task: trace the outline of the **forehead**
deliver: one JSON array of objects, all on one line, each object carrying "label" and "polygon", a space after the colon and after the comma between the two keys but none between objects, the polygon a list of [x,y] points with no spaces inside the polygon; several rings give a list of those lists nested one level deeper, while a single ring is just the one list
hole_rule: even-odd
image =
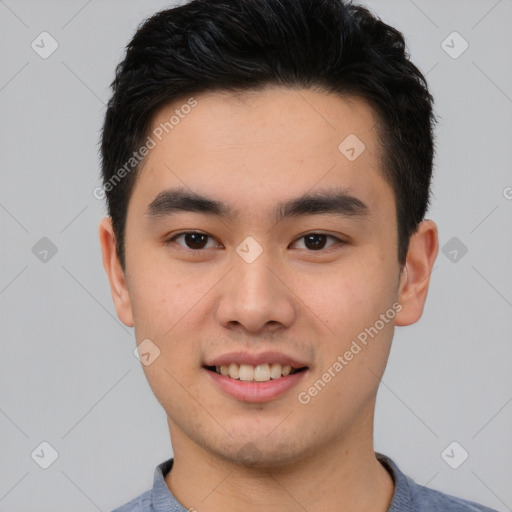
[{"label": "forehead", "polygon": [[[266,144],[271,151],[275,145],[308,140],[309,144],[297,146],[294,153],[298,157],[312,149],[337,149],[339,143],[350,134],[358,136],[370,152],[376,150],[374,138],[377,125],[372,108],[362,98],[304,89],[270,86],[264,89],[239,92],[220,91],[203,93],[193,98],[184,98],[161,108],[152,119],[151,132],[161,142],[172,142],[172,138],[178,143],[178,139],[193,139],[195,144],[205,150],[225,149],[242,143],[246,149]],[[189,107],[193,100],[195,106]],[[172,133],[175,137],[166,137]]]},{"label": "forehead", "polygon": [[210,92],[176,101],[160,109],[154,117],[148,134],[155,144],[147,156],[135,186],[148,204],[160,191],[177,186],[184,187],[198,193],[221,198],[237,209],[247,210],[250,206],[261,207],[264,202],[278,202],[286,196],[299,196],[318,187],[342,187],[365,197],[368,204],[382,193],[393,194],[382,177],[380,165],[381,148],[378,143],[376,119],[370,106],[363,99],[304,89],[274,88],[240,93]]}]

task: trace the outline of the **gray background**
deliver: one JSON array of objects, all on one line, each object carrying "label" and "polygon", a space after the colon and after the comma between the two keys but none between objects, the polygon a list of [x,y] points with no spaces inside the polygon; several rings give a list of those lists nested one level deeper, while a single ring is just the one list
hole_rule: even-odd
[{"label": "gray background", "polygon": [[[91,193],[99,184],[98,139],[114,69],[137,25],[151,13],[174,4],[162,1],[92,0],[54,1],[0,0],[1,65],[0,69],[1,147],[0,225],[2,237],[0,275],[1,352],[0,385],[0,511],[108,511],[151,487],[154,467],[172,454],[164,412],[154,398],[133,351],[135,344],[133,332],[118,321],[101,261],[97,227],[105,208]],[[438,223],[442,248],[436,263],[424,317],[414,326],[397,329],[390,361],[379,392],[375,436],[376,449],[392,457],[405,472],[421,484],[481,502],[502,511],[512,511],[512,381],[511,362],[512,294],[512,164],[512,59],[512,0],[452,1],[398,0],[364,3],[405,34],[414,61],[427,76],[440,117],[433,203],[429,216]],[[46,30],[60,45],[52,55],[43,60],[30,46]],[[454,440],[469,453],[469,458],[455,470],[440,455]],[[447,53],[441,43],[455,30],[470,44],[457,59]],[[48,470],[36,464],[50,461],[50,451],[39,444],[46,440],[59,454]],[[461,50],[462,40],[451,37],[446,42],[452,54]],[[460,460],[461,448],[449,452],[452,464]],[[38,242],[46,236],[58,250],[53,256],[47,241]]]}]

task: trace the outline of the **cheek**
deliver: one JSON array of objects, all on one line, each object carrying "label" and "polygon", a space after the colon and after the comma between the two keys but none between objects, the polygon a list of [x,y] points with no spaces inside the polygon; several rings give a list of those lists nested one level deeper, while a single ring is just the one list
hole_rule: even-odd
[{"label": "cheek", "polygon": [[[138,342],[148,338],[155,344],[158,350],[158,357],[149,365],[143,365],[143,369],[149,384],[158,400],[166,410],[179,408],[181,404],[191,400],[183,390],[183,386],[191,392],[195,381],[194,376],[199,366],[200,352],[195,340],[194,326],[196,322],[194,305],[198,300],[195,293],[190,292],[195,288],[191,283],[187,284],[187,279],[182,276],[165,276],[156,271],[141,272],[132,284],[132,306],[135,323],[135,332]],[[182,292],[189,289],[187,294]]]},{"label": "cheek", "polygon": [[142,254],[136,254],[132,261],[135,269],[129,281],[129,289],[135,326],[143,335],[148,328],[152,331],[145,333],[149,336],[163,335],[181,316],[180,312],[187,308],[188,303],[192,300],[190,296],[190,284],[187,288],[187,280],[184,275],[172,270],[169,264],[153,258],[144,258]]},{"label": "cheek", "polygon": [[160,354],[154,364],[143,367],[150,382],[156,379],[155,386],[170,379],[166,386],[173,385],[172,379],[167,373],[185,375],[197,366],[200,355],[194,341],[198,323],[198,316],[204,303],[202,299],[212,284],[164,262],[151,261],[151,263],[143,262],[137,267],[137,274],[132,275],[129,288],[135,327],[136,338],[139,343],[147,337],[159,348]]},{"label": "cheek", "polygon": [[[339,350],[356,338],[366,328],[370,328],[393,304],[395,300],[395,273],[398,280],[397,270],[391,267],[391,259],[386,260],[371,254],[349,262],[344,262],[336,269],[331,268],[328,273],[305,273],[297,283],[296,292],[303,302],[308,315],[319,321],[319,327],[326,336],[326,340],[337,339],[337,343],[332,343],[333,349]],[[382,337],[389,337],[389,323],[380,329]]]}]

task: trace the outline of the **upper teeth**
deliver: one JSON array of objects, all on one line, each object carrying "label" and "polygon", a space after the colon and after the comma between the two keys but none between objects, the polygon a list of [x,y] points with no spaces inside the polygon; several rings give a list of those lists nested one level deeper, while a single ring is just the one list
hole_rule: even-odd
[{"label": "upper teeth", "polygon": [[255,366],[244,364],[230,363],[232,364],[226,365],[216,366],[216,372],[228,377],[245,381],[256,381],[261,382],[279,378],[290,374],[292,367],[288,365],[282,365],[278,363],[274,363],[270,364],[266,363]]}]

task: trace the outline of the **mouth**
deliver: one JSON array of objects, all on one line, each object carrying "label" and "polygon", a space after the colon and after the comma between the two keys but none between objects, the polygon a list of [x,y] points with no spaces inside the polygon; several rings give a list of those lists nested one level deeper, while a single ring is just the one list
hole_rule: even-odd
[{"label": "mouth", "polygon": [[222,394],[238,401],[247,402],[269,402],[281,398],[286,399],[293,388],[295,388],[311,374],[312,368],[306,364],[306,359],[302,359],[297,356],[274,350],[262,351],[258,353],[238,350],[213,357],[202,362],[202,369],[208,378],[210,383]]},{"label": "mouth", "polygon": [[288,376],[308,370],[307,366],[300,367],[296,368],[289,365],[282,365],[279,363],[266,363],[255,365],[231,363],[228,365],[206,366],[204,368],[209,371],[230,379],[248,382],[267,382],[271,380],[278,380]]}]

